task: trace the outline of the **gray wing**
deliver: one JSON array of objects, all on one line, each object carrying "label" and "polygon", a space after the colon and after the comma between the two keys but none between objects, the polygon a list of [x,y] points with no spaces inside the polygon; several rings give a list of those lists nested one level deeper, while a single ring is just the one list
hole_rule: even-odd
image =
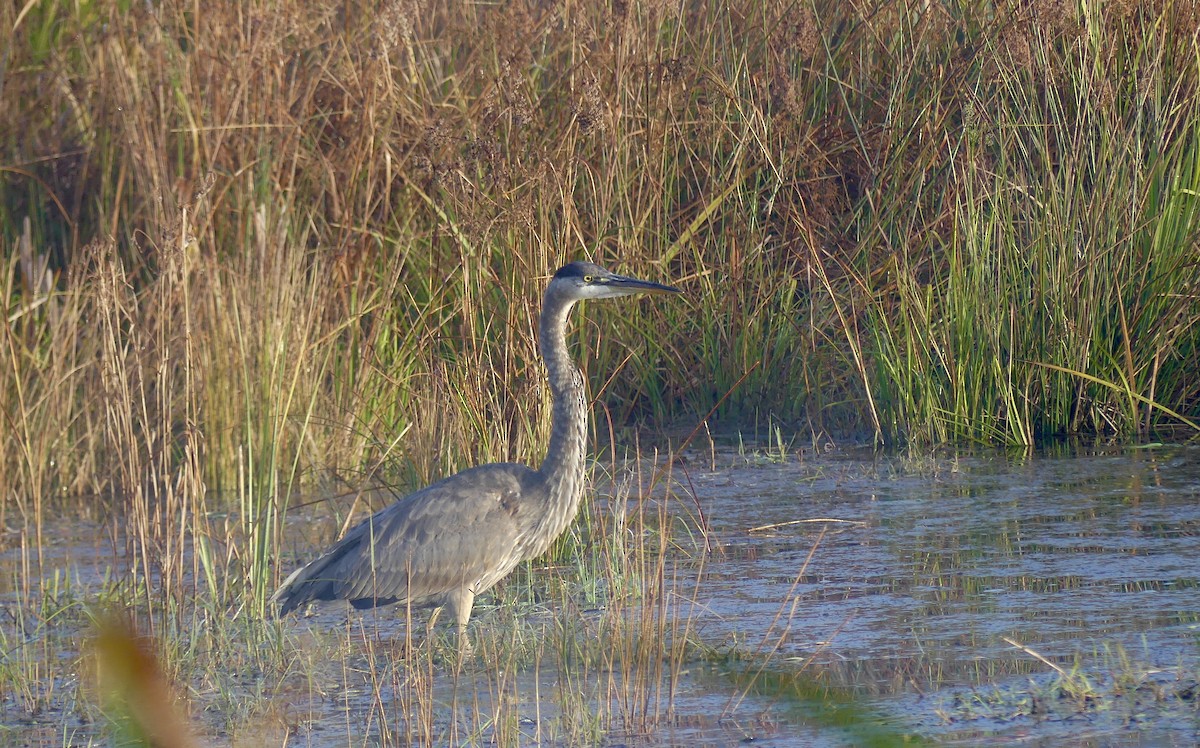
[{"label": "gray wing", "polygon": [[440,604],[447,593],[468,587],[478,594],[493,585],[518,563],[517,550],[540,518],[546,490],[539,475],[528,467],[515,464],[492,464],[466,470],[405,497],[359,524],[322,556],[292,574],[274,595],[281,615],[312,600],[347,599],[360,608],[403,601],[415,605]]}]

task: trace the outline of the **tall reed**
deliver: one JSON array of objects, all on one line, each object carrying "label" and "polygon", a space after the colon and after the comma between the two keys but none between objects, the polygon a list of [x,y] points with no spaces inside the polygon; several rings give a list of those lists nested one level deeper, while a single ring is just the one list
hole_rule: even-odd
[{"label": "tall reed", "polygon": [[[958,88],[963,103],[953,131],[933,148],[943,157],[934,193],[943,214],[914,249],[892,253],[871,309],[882,407],[888,432],[922,441],[970,441],[1028,444],[1041,437],[1084,432],[1146,434],[1154,425],[1196,425],[1174,409],[1195,402],[1195,381],[1167,361],[1195,361],[1200,308],[1192,289],[1199,266],[1193,247],[1200,224],[1197,203],[1198,110],[1194,95],[1196,64],[1190,43],[1166,15],[1162,24],[1138,24],[1139,12],[1126,19],[1054,17],[1012,9],[1000,34],[980,29],[979,44],[989,50]],[[916,129],[936,100],[897,110]],[[890,218],[879,233],[892,234]]]}]

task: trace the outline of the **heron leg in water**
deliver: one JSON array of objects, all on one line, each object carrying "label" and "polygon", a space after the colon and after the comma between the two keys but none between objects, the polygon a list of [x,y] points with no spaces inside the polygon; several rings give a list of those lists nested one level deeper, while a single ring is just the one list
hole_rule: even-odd
[{"label": "heron leg in water", "polygon": [[[475,595],[473,591],[468,588],[461,588],[452,592],[448,596],[446,604],[450,609],[455,618],[456,624],[458,644],[461,655],[470,655],[472,648],[467,632],[467,627],[473,606]],[[444,607],[440,606],[433,610],[428,619],[426,629],[426,641],[432,641],[435,625]]]},{"label": "heron leg in water", "polygon": [[449,594],[448,603],[455,617],[457,629],[460,655],[469,655],[471,651],[471,644],[467,634],[467,626],[472,610],[475,594],[469,587],[463,587]]}]

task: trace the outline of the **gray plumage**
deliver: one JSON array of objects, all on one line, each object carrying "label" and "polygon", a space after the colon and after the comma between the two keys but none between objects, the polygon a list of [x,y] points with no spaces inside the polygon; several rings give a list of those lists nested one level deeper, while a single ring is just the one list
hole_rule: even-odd
[{"label": "gray plumage", "polygon": [[405,497],[356,526],[322,556],[291,574],[272,597],[282,615],[311,601],[345,599],[359,609],[395,603],[451,608],[462,642],[475,598],[509,574],[517,564],[543,554],[574,519],[582,493],[588,414],[582,377],[567,350],[566,331],[570,311],[579,300],[621,297],[641,293],[678,293],[673,287],[613,274],[593,263],[577,262],[559,268],[546,289],[539,327],[539,341],[552,396],[552,428],[547,455],[538,469],[511,463],[488,464],[462,471]]}]

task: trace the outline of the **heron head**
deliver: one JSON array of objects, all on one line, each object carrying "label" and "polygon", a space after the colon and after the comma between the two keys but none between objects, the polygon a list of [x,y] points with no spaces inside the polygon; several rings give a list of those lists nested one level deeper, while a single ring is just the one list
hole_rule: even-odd
[{"label": "heron head", "polygon": [[674,287],[658,283],[615,274],[596,264],[582,261],[576,261],[562,267],[553,275],[551,286],[561,285],[567,294],[578,300],[614,298],[642,293],[661,294],[681,293]]}]

